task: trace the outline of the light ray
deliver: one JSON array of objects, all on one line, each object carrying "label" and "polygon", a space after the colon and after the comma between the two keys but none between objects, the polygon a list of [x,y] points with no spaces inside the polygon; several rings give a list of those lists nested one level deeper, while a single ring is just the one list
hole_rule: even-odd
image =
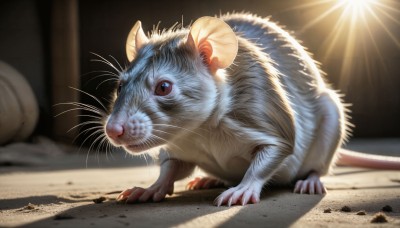
[{"label": "light ray", "polygon": [[323,46],[327,45],[328,43],[328,47],[323,58],[323,61],[327,61],[329,57],[330,57],[333,50],[336,46],[338,42],[338,40],[342,35],[342,31],[344,31],[346,15],[343,11],[339,19],[332,30],[331,31],[327,39],[323,42]]},{"label": "light ray", "polygon": [[397,34],[390,30],[394,24],[396,26],[400,25],[400,4],[398,1],[386,0],[326,0],[317,2],[308,2],[292,8],[291,9],[313,10],[317,7],[325,7],[325,9],[303,26],[299,31],[301,33],[315,26],[324,26],[333,28],[327,34],[321,45],[323,52],[322,61],[327,62],[333,57],[337,58],[341,55],[342,61],[338,82],[341,86],[348,80],[347,76],[351,75],[357,64],[362,64],[368,77],[377,76],[371,74],[376,72],[372,72],[374,63],[378,63],[380,68],[387,71],[385,57],[382,53],[382,48],[385,44],[381,39],[382,34],[386,36],[396,47],[400,49],[400,40]]},{"label": "light ray", "polygon": [[388,36],[389,36],[396,45],[399,49],[400,47],[400,43],[399,38],[396,38],[393,34],[388,28],[382,21],[382,19],[377,16],[375,12],[371,10],[370,13],[381,26],[381,28],[383,28]]},{"label": "light ray", "polygon": [[303,27],[299,32],[302,33],[306,31],[308,29],[314,26],[319,23],[335,11],[341,6],[339,5],[335,5],[335,6],[330,8],[330,9],[326,11],[322,14],[320,15],[316,18],[308,23],[304,26]]}]

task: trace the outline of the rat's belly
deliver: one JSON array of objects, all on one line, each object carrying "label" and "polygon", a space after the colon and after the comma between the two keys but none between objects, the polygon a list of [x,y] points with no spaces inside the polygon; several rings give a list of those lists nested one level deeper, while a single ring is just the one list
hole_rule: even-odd
[{"label": "rat's belly", "polygon": [[[186,138],[180,138],[179,141],[174,142],[174,144],[179,146],[182,150],[176,152],[176,157],[182,160],[194,163],[204,171],[212,176],[232,184],[236,184],[240,182],[244,176],[250,165],[252,160],[252,151],[254,151],[254,142],[235,137],[234,135],[225,133],[231,130],[223,128],[221,123],[219,128],[215,128],[207,132],[207,134],[203,133],[203,137],[198,137],[198,134],[191,135]],[[210,127],[205,126],[201,129],[206,129]],[[187,151],[184,154],[183,151]]]},{"label": "rat's belly", "polygon": [[236,184],[240,182],[245,174],[250,164],[250,162],[245,159],[241,157],[233,157],[221,164],[214,160],[204,161],[197,164],[202,170],[211,175],[217,178],[227,182],[231,184]]}]

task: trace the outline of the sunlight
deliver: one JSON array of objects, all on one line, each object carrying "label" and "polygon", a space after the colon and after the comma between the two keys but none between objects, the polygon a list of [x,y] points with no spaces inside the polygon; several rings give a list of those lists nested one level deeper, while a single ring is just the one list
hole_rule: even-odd
[{"label": "sunlight", "polygon": [[338,5],[344,7],[345,9],[345,11],[347,11],[352,14],[353,17],[357,17],[361,14],[362,14],[367,10],[371,10],[371,7],[379,1],[377,0],[338,0]]},{"label": "sunlight", "polygon": [[325,33],[325,38],[319,48],[323,53],[321,57],[322,62],[337,61],[342,61],[339,78],[338,79],[339,84],[346,83],[349,81],[347,77],[354,74],[354,70],[357,64],[363,64],[367,77],[377,77],[370,71],[373,67],[374,62],[378,62],[379,66],[384,70],[386,69],[385,57],[382,52],[387,47],[389,43],[400,49],[400,40],[398,35],[393,28],[400,25],[400,2],[396,0],[313,0],[296,6],[287,10],[308,10],[310,14],[310,19],[299,31],[300,34],[306,33],[313,28],[317,26],[322,29],[328,28]]},{"label": "sunlight", "polygon": [[174,227],[204,227],[205,220],[207,222],[207,226],[212,227],[219,227],[234,218],[240,211],[245,206],[233,206],[222,210],[218,210],[213,213],[210,213],[196,217],[188,221],[186,221]]},{"label": "sunlight", "polygon": [[[354,67],[355,54],[358,53],[363,55],[364,62],[367,69],[367,77],[371,76],[369,70],[369,64],[371,61],[370,57],[367,53],[368,46],[372,46],[375,51],[375,53],[381,63],[381,67],[386,68],[382,54],[377,44],[376,37],[371,31],[372,30],[371,26],[374,24],[379,26],[396,45],[398,47],[400,47],[399,42],[382,20],[387,18],[392,19],[394,18],[386,11],[393,9],[397,9],[393,6],[391,6],[389,1],[367,0],[338,0],[336,4],[331,8],[342,8],[341,19],[336,22],[336,26],[340,26],[342,28],[331,31],[334,33],[347,34],[347,38],[344,45],[344,51],[340,76],[351,75],[353,65]],[[330,51],[334,48],[338,46],[337,41],[332,39],[325,57],[325,59],[329,57]],[[377,10],[385,12],[385,14],[377,15]],[[362,43],[363,47],[358,47],[359,44]],[[347,27],[346,31],[343,27]]]}]

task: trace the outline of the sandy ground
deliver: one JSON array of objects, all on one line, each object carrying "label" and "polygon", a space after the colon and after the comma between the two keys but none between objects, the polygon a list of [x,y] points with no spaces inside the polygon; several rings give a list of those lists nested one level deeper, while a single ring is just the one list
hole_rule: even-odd
[{"label": "sandy ground", "polygon": [[[188,180],[175,183],[175,193],[162,202],[130,205],[118,204],[114,200],[118,192],[132,186],[149,186],[158,176],[158,166],[147,164],[144,159],[127,157],[123,152],[114,152],[113,156],[93,153],[86,160],[86,152],[76,153],[69,152],[37,157],[29,161],[29,156],[20,156],[14,161],[5,162],[5,158],[0,156],[1,165],[0,170],[0,227],[174,227],[336,227],[400,227],[400,171],[372,170],[348,167],[336,167],[333,175],[322,178],[328,189],[327,195],[301,195],[291,193],[291,188],[265,188],[260,204],[243,206],[223,207],[212,206],[213,199],[225,189],[186,191],[185,186]],[[400,138],[390,140],[374,140],[350,142],[349,148],[372,152],[376,151],[399,156]],[[371,223],[372,218],[387,205],[392,208],[392,212],[383,212],[387,223]],[[94,204],[93,199],[105,196],[105,202]],[[341,211],[344,206],[349,207],[350,211]],[[357,215],[362,210],[366,215]]]}]

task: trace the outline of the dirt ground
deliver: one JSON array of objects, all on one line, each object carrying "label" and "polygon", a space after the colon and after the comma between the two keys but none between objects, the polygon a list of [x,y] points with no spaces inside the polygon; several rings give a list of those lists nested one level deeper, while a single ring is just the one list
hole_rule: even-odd
[{"label": "dirt ground", "polygon": [[[226,207],[216,207],[212,205],[213,199],[225,189],[186,191],[185,186],[189,179],[175,183],[175,193],[162,202],[130,205],[117,204],[115,199],[120,191],[133,186],[148,186],[157,178],[158,168],[147,159],[127,156],[121,151],[105,154],[90,153],[88,157],[86,151],[74,152],[75,148],[67,148],[52,143],[50,149],[43,149],[48,140],[37,145],[19,145],[9,148],[0,148],[0,227],[290,227],[400,227],[400,171],[374,170],[350,167],[336,167],[333,175],[322,178],[329,192],[325,195],[305,195],[293,194],[290,188],[265,188],[260,204]],[[389,155],[400,156],[400,139],[387,139],[385,140],[358,140],[350,142],[348,148],[370,152],[378,152]],[[371,223],[380,212],[381,223]],[[96,203],[92,200],[104,197],[102,203]],[[193,177],[202,174],[198,170]]]}]

